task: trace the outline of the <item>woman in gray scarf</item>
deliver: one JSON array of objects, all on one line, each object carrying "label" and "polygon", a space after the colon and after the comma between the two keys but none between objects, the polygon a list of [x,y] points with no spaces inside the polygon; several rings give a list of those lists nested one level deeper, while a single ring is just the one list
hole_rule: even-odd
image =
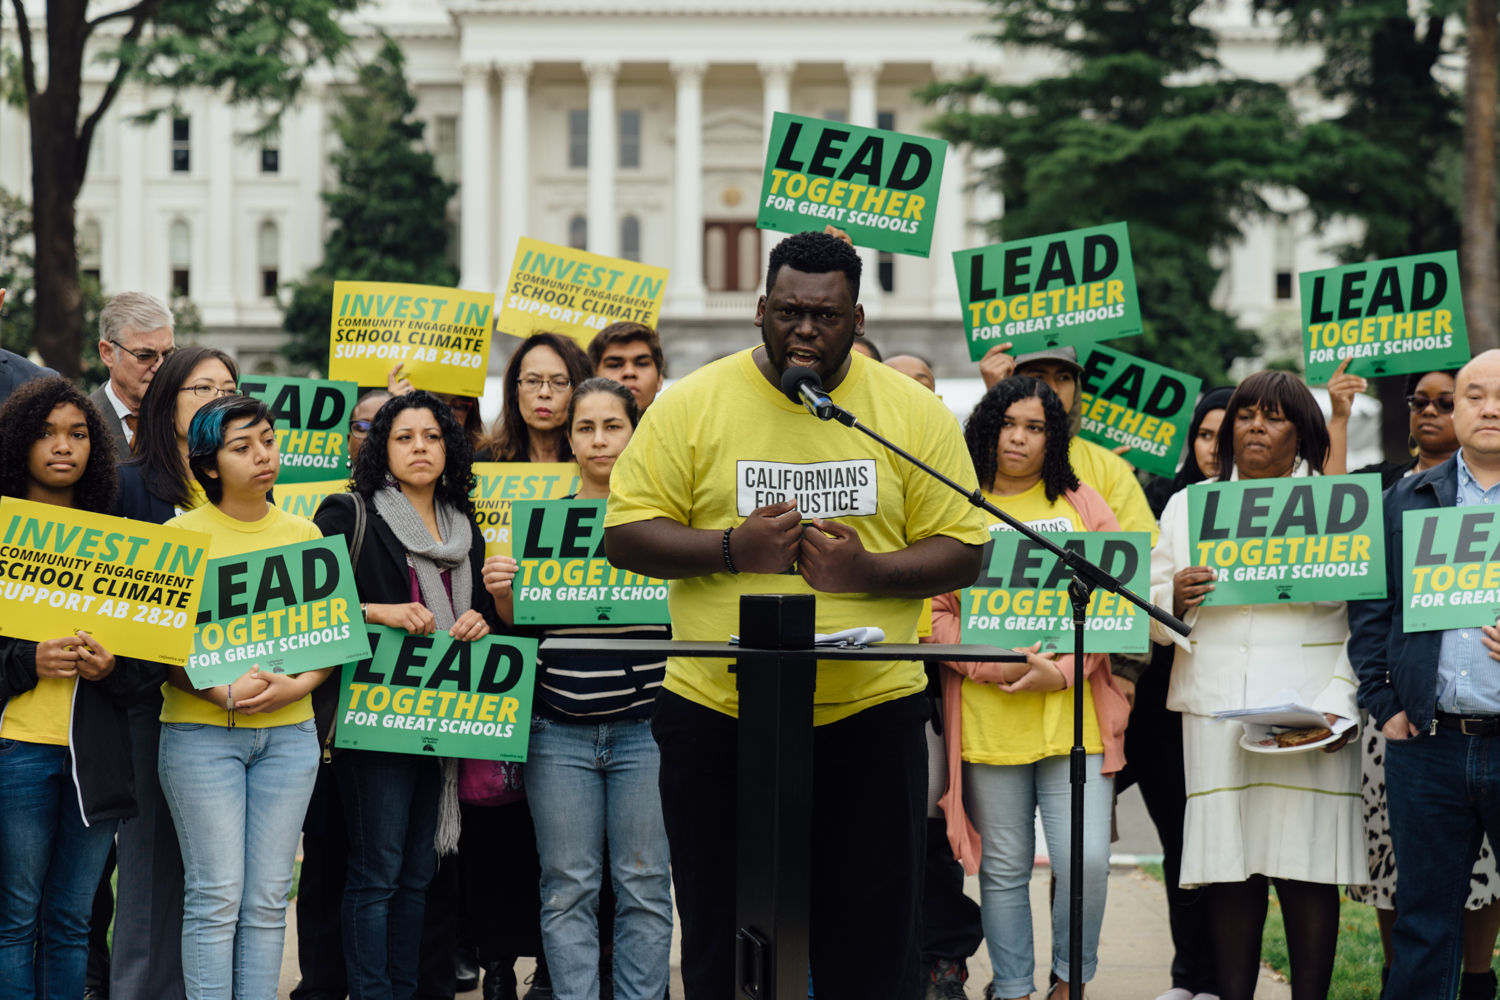
[{"label": "woman in gray scarf", "polygon": [[[342,533],[354,551],[358,504],[364,507],[364,529],[354,573],[366,621],[427,635],[440,629],[465,642],[483,638],[499,622],[482,582],[483,540],[472,518],[471,445],[448,407],[430,393],[419,391],[392,398],[379,409],[353,468],[352,493],[328,497],[314,518],[326,537]],[[458,826],[451,764],[429,757],[347,749],[332,761],[345,809],[350,848],[348,875],[343,900],[344,945],[350,1000],[404,1000],[415,995],[426,891],[433,877],[439,853],[456,850]]]}]

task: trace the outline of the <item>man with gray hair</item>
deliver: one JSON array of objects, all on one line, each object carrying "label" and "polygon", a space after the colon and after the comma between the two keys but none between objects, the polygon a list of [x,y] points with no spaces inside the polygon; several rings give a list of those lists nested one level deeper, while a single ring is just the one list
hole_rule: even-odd
[{"label": "man with gray hair", "polygon": [[102,414],[114,440],[116,458],[122,461],[129,457],[142,399],[148,385],[161,363],[174,349],[174,318],[169,308],[156,297],[141,292],[124,292],[112,297],[100,313],[98,351],[111,377],[89,396]]}]

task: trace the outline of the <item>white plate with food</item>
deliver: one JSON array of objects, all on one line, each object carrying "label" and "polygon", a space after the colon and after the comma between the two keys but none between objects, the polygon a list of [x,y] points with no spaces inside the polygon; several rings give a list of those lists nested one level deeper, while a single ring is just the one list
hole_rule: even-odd
[{"label": "white plate with food", "polygon": [[1337,741],[1344,734],[1327,726],[1316,727],[1312,726],[1300,727],[1266,726],[1247,722],[1243,727],[1239,743],[1243,748],[1252,752],[1277,754],[1305,752],[1321,748]]}]

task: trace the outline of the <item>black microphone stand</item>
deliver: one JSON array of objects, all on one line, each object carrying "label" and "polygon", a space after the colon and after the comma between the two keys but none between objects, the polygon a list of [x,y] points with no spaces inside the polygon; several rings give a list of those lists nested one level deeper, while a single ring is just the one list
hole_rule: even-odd
[{"label": "black microphone stand", "polygon": [[1167,611],[1136,595],[1116,578],[1080,554],[1061,547],[988,501],[979,488],[967,489],[860,422],[851,412],[833,403],[821,389],[821,380],[812,372],[791,376],[791,369],[783,379],[783,389],[794,390],[813,415],[824,421],[833,420],[858,430],[966,498],[971,505],[982,509],[1051,552],[1073,572],[1068,591],[1073,613],[1075,671],[1073,709],[1074,738],[1070,753],[1071,830],[1070,849],[1069,936],[1069,995],[1075,1000],[1082,996],[1082,948],[1084,787],[1086,779],[1086,753],[1083,744],[1083,699],[1076,689],[1084,682],[1083,665],[1087,610],[1093,591],[1099,587],[1125,598],[1156,620],[1181,635],[1187,636],[1191,628]]}]

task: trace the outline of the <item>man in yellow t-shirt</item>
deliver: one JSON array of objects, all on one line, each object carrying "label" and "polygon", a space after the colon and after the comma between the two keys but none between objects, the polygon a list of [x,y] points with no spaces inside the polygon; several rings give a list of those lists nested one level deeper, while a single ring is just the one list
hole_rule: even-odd
[{"label": "man in yellow t-shirt", "polygon": [[[658,397],[615,467],[606,522],[606,549],[615,566],[670,580],[669,604],[676,637],[725,641],[738,630],[738,597],[748,593],[816,593],[818,632],[876,624],[892,642],[914,642],[922,599],[971,584],[979,569],[986,520],[960,496],[853,429],[819,421],[778,389],[783,371],[797,366],[816,372],[835,402],[970,489],[976,478],[958,427],[937,398],[912,380],[850,351],[864,324],[858,300],[860,260],[838,237],[809,232],[790,237],[774,249],[756,316],[764,344],[704,367]],[[811,952],[814,979],[838,985],[836,992],[873,998],[916,995],[915,925],[925,839],[926,771],[924,674],[918,662],[819,664],[814,701],[814,739]],[[737,690],[725,660],[671,659],[652,725],[661,751],[660,782],[683,932],[683,975],[687,1000],[716,1000],[734,991]]]}]

